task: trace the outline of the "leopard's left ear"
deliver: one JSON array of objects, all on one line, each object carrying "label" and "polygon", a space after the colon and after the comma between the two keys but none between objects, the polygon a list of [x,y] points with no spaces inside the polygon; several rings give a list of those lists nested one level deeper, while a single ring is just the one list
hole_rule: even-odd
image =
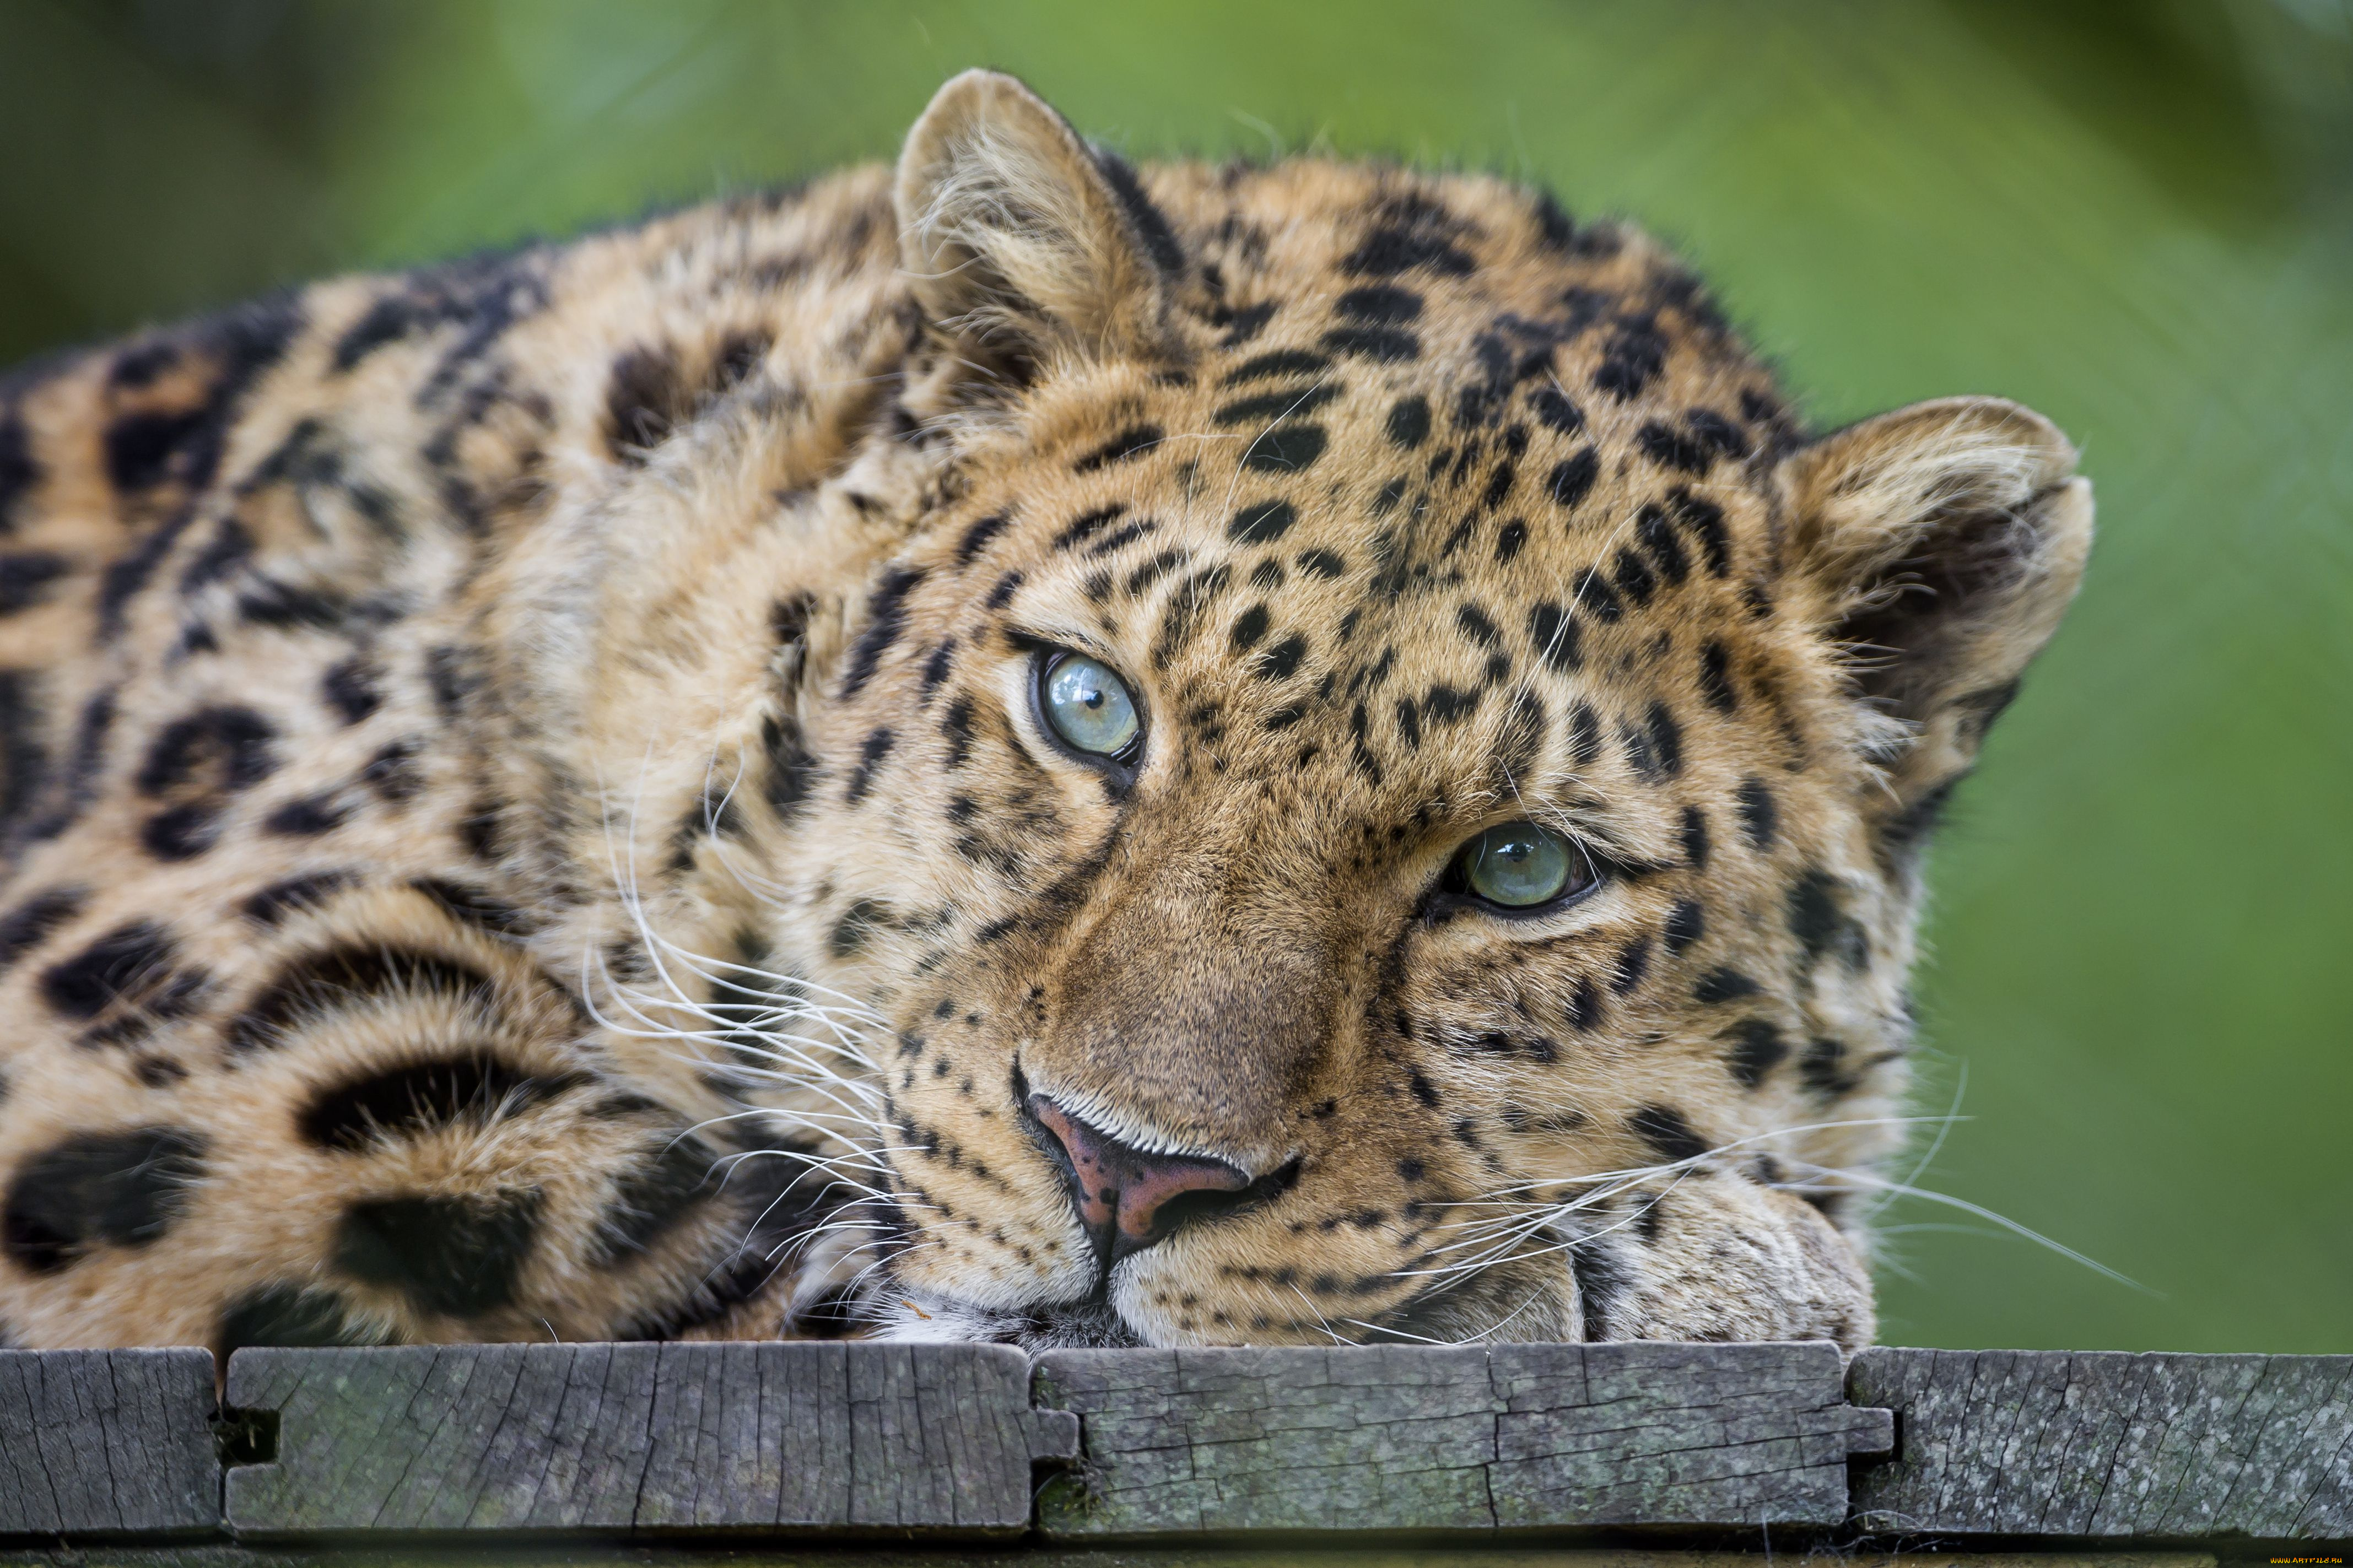
[{"label": "leopard's left ear", "polygon": [[1789,521],[1786,571],[1809,587],[1823,633],[1844,648],[1860,698],[1873,709],[1905,722],[1912,737],[1892,757],[1888,839],[1900,848],[1926,831],[1946,792],[1972,764],[1986,730],[2015,692],[2021,674],[2054,632],[2078,585],[2093,538],[2090,482],[2075,475],[2076,450],[2048,419],[2006,400],[1973,396],[1921,403],[1846,427],[1789,455],[1782,468]]},{"label": "leopard's left ear", "polygon": [[1064,120],[1019,81],[1000,73],[971,69],[945,83],[910,132],[898,165],[894,194],[903,265],[928,321],[957,338],[966,355],[995,363],[1018,376],[1058,352],[1086,355],[1151,353],[1160,346],[1169,284],[1184,259],[1169,227],[1123,162],[1091,149]]}]

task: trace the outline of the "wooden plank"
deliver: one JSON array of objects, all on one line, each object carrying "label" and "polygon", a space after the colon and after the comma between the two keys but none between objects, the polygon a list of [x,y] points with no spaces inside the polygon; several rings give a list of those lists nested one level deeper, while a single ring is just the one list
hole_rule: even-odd
[{"label": "wooden plank", "polygon": [[1850,1398],[1899,1411],[1901,1456],[1861,1470],[1854,1494],[1857,1523],[1874,1533],[2190,1542],[2237,1536],[2263,1542],[2338,1541],[2353,1538],[2353,1357],[1874,1350],[1862,1352],[1850,1370]]},{"label": "wooden plank", "polygon": [[1617,1525],[1751,1526],[1763,1522],[1834,1524],[1845,1519],[1848,1456],[1888,1446],[1889,1415],[1846,1405],[1836,1346],[1635,1344],[1050,1352],[1038,1363],[1037,1402],[1079,1414],[1085,1440],[1078,1475],[1050,1480],[1040,1499],[1039,1523],[1048,1535],[1067,1538],[1247,1531],[1493,1531]]},{"label": "wooden plank", "polygon": [[1029,1523],[1033,1460],[1069,1457],[1077,1447],[1074,1417],[1029,1409],[1027,1358],[1005,1346],[810,1343],[691,1343],[239,1351],[229,1366],[228,1400],[233,1408],[279,1413],[276,1461],[229,1470],[226,1513],[241,1539],[375,1531],[727,1532],[749,1531],[1012,1533]]},{"label": "wooden plank", "polygon": [[0,1536],[204,1531],[219,1524],[221,1472],[210,1419],[215,1412],[214,1363],[208,1351],[183,1349],[55,1352],[0,1351]]},{"label": "wooden plank", "polygon": [[[1885,1443],[1888,1405],[1902,1412],[1902,1451],[1855,1468],[1853,1521],[1875,1535],[2011,1541],[2279,1543],[2353,1539],[2353,1358],[1873,1351],[1850,1368],[1842,1401],[1830,1346],[1541,1345],[1487,1348],[1065,1352],[1038,1365],[1039,1405],[1063,1405],[1087,1416],[1083,1484],[1055,1482],[1039,1517],[1050,1535],[1076,1542],[1220,1531],[1750,1526],[1837,1523],[1849,1455]],[[727,1344],[240,1352],[230,1375],[230,1404],[280,1417],[276,1462],[228,1471],[229,1520],[251,1539],[374,1531],[1018,1532],[1029,1518],[1032,1459],[1074,1451],[1078,1418],[1034,1408],[1026,1362],[1005,1347]],[[210,1359],[203,1351],[0,1352],[0,1537],[198,1535],[221,1521]]]}]

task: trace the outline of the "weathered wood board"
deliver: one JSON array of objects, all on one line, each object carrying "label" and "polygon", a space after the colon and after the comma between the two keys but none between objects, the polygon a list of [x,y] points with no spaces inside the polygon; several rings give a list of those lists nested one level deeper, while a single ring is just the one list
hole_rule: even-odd
[{"label": "weathered wood board", "polygon": [[1509,1530],[1633,1524],[1698,1527],[1839,1523],[1846,1516],[1848,1457],[1889,1447],[1889,1413],[1848,1407],[1834,1345],[1620,1344],[1431,1348],[1051,1352],[1039,1361],[1036,1402],[1081,1415],[1085,1447],[1077,1474],[1050,1481],[1040,1499],[1039,1524],[1050,1537],[1145,1536],[1229,1531]]},{"label": "weathered wood board", "polygon": [[1031,1363],[1004,1346],[879,1344],[566,1345],[239,1352],[227,1377],[230,1412],[275,1415],[275,1458],[223,1468],[216,1453],[212,1361],[203,1351],[0,1352],[0,1538],[244,1539],[525,1531],[659,1536],[1014,1535],[1032,1523],[1033,1462],[1085,1451],[1080,1469],[1050,1480],[1033,1517],[1046,1536],[1078,1546],[1121,1538],[1175,1546],[1205,1532],[1420,1531],[1492,1541],[1510,1530],[1633,1526],[1704,1530],[1843,1525],[1869,1539],[2136,1543],[2334,1542],[2353,1539],[2353,1358],[1866,1351],[1844,1373],[1829,1345],[1636,1345],[1066,1352]]},{"label": "weathered wood board", "polygon": [[0,1536],[206,1531],[218,1526],[220,1471],[210,1419],[215,1408],[213,1359],[206,1351],[195,1349],[32,1352],[0,1350]]},{"label": "weathered wood board", "polygon": [[1856,1356],[1847,1385],[1853,1401],[1901,1409],[1901,1457],[1858,1470],[1853,1504],[1858,1526],[1873,1533],[2197,1542],[2232,1535],[2273,1542],[2353,1540],[2353,1357],[1985,1352],[1873,1349]]},{"label": "weathered wood board", "polygon": [[746,1531],[1015,1533],[1029,1523],[1033,1460],[1071,1455],[1078,1438],[1073,1417],[1029,1409],[1028,1359],[1003,1346],[807,1343],[470,1346],[334,1351],[239,1351],[227,1382],[232,1408],[279,1412],[276,1462],[228,1471],[226,1515],[241,1540],[352,1531]]}]

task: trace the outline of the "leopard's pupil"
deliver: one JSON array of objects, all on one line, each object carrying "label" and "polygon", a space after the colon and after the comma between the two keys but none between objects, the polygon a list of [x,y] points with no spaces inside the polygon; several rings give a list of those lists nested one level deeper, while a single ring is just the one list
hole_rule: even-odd
[{"label": "leopard's pupil", "polygon": [[1132,747],[1140,728],[1133,700],[1124,683],[1104,665],[1082,655],[1067,653],[1057,656],[1046,673],[1041,705],[1048,721],[1063,741],[1081,752],[1112,757],[1120,756]]},{"label": "leopard's pupil", "polygon": [[1533,823],[1519,822],[1491,828],[1466,847],[1462,858],[1464,882],[1472,893],[1492,903],[1507,908],[1528,908],[1550,902],[1573,890],[1577,873],[1586,868],[1582,854],[1559,834]]}]

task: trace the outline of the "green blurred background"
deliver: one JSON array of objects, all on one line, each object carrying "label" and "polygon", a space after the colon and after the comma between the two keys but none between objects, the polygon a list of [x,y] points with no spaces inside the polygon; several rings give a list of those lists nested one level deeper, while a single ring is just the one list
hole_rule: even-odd
[{"label": "green blurred background", "polygon": [[399,265],[886,155],[940,79],[976,63],[1020,72],[1088,132],[1135,154],[1324,150],[1496,168],[1551,184],[1574,210],[1627,212],[1686,248],[1824,426],[1921,396],[1991,391],[2031,402],[2076,437],[2098,489],[2102,533],[2085,593],[1939,841],[1922,1011],[1925,1110],[1961,1111],[1920,1183],[2005,1215],[2138,1280],[2135,1289],[1955,1210],[1915,1200],[1889,1207],[1883,1337],[1893,1343],[2353,1352],[2353,0],[2220,0],[2211,4],[824,4],[226,0],[0,1],[0,363],[334,269]]}]

